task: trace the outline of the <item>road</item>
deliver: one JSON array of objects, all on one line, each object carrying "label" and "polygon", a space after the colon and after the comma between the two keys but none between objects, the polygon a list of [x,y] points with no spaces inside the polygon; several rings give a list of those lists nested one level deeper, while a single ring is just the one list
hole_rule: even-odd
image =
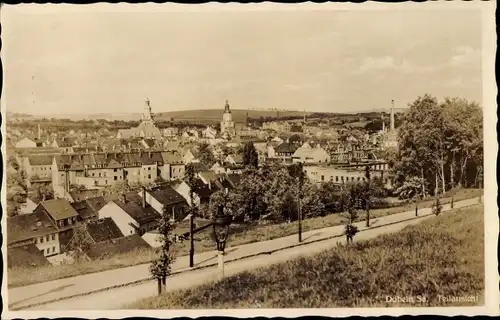
[{"label": "road", "polygon": [[[139,299],[154,295],[157,289],[155,281],[146,281],[149,277],[148,264],[112,270],[21,287],[8,290],[8,297],[9,309],[38,310],[66,310],[107,309],[120,308]],[[310,231],[303,234],[303,244],[297,245],[297,235],[290,236],[267,241],[228,248],[225,271],[227,275],[292,259],[296,257],[316,253],[346,240],[342,235],[344,229],[343,225],[333,227]],[[169,277],[168,284],[168,290],[176,290],[215,280],[218,271],[215,266],[209,267],[216,263],[216,251],[198,254],[194,262],[199,261],[197,267],[208,266],[205,268],[185,271],[188,257],[180,257],[173,266],[173,271],[181,272]],[[372,219],[370,228],[366,229],[364,220],[357,224],[361,232],[356,236],[356,240],[369,239],[384,233],[388,233],[398,231],[408,225],[417,223],[432,216],[430,208],[419,209],[419,218],[415,220],[414,211],[410,211],[379,218]],[[478,198],[460,201],[455,203],[455,208],[465,207],[478,203]],[[111,289],[86,295],[81,295],[97,290],[103,290],[114,286],[127,284],[135,281],[140,283]],[[449,210],[449,205],[445,205],[443,211]]]}]

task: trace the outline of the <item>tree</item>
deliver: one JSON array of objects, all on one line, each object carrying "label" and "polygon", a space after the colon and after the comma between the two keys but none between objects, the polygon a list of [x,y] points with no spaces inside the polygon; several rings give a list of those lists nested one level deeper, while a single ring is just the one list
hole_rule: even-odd
[{"label": "tree", "polygon": [[209,145],[207,143],[204,143],[200,144],[198,149],[199,155],[199,159],[201,163],[205,164],[210,167],[216,162],[215,156],[214,155],[210,149]]},{"label": "tree", "polygon": [[448,189],[467,185],[469,180],[474,180],[471,176],[477,175],[482,169],[483,139],[482,130],[482,111],[476,103],[458,98],[446,98],[444,102],[440,103],[433,96],[425,95],[424,97],[420,97],[412,103],[399,130],[399,153],[393,169],[396,179],[397,187],[401,187],[409,177],[419,177],[426,182],[421,184],[423,195],[427,194],[427,186],[435,190],[435,194],[444,192]]},{"label": "tree", "polygon": [[19,163],[18,163],[16,158],[12,156],[9,156],[8,161],[7,161],[11,168],[12,168],[16,171],[19,171],[20,167]]},{"label": "tree", "polygon": [[204,218],[209,219],[217,215],[218,209],[221,205],[228,209],[232,212],[236,212],[238,208],[236,202],[236,197],[234,193],[227,193],[227,194],[223,191],[219,190],[212,194],[210,198],[208,209]]},{"label": "tree", "polygon": [[22,170],[15,170],[12,166],[7,167],[6,174],[7,175],[6,180],[7,180],[6,185],[7,215],[10,217],[20,214],[21,205],[25,203],[27,198],[28,190],[26,182],[26,173]]},{"label": "tree", "polygon": [[354,224],[358,217],[357,210],[360,206],[359,204],[363,190],[363,188],[360,184],[356,183],[351,183],[346,186],[343,190],[341,199],[342,199],[343,206],[347,212],[347,221],[345,227],[345,232],[348,244],[353,242],[353,237],[359,232],[358,228]]},{"label": "tree", "polygon": [[151,263],[149,270],[152,276],[157,279],[158,285],[158,294],[160,295],[162,291],[162,287],[166,286],[166,279],[171,273],[171,264],[175,261],[175,257],[173,251],[173,231],[175,227],[174,223],[170,220],[169,216],[169,212],[165,209],[160,220],[158,229],[159,235],[159,240],[161,244],[159,257]]},{"label": "tree", "polygon": [[112,185],[109,188],[110,193],[117,194],[125,194],[130,192],[134,190],[131,185],[130,186],[127,180],[119,180],[121,181],[117,181]]},{"label": "tree", "polygon": [[94,242],[91,238],[87,230],[87,225],[83,222],[79,222],[74,226],[73,230],[73,234],[68,246],[69,251],[73,251],[74,256],[77,260],[84,258],[86,254],[90,248],[91,244]]},{"label": "tree", "polygon": [[53,186],[40,183],[36,183],[32,184],[33,195],[33,199],[36,203],[52,199],[54,198],[54,192],[52,187]]},{"label": "tree", "polygon": [[252,142],[249,142],[244,145],[243,152],[243,162],[245,166],[250,166],[256,168],[258,167],[258,154]]}]

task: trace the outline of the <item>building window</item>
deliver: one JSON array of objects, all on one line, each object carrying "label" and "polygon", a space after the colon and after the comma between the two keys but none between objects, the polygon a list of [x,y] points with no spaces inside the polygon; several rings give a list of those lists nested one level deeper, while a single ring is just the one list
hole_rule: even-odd
[{"label": "building window", "polygon": [[101,173],[99,173],[99,177],[101,177]]},{"label": "building window", "polygon": [[47,242],[50,241],[50,236],[48,235],[47,234],[46,239]]},{"label": "building window", "polygon": [[324,175],[321,175],[321,181],[324,181]]},{"label": "building window", "polygon": [[151,179],[151,174],[148,174],[148,179]]},{"label": "building window", "polygon": [[52,240],[55,240],[55,234],[52,235]]},{"label": "building window", "polygon": [[52,247],[52,252],[55,253],[56,249],[55,247]]},{"label": "building window", "polygon": [[114,176],[114,180],[116,181],[117,180],[117,176]]},{"label": "building window", "polygon": [[41,237],[40,239],[40,243],[43,243],[44,241],[44,237]]},{"label": "building window", "polygon": [[117,169],[115,167],[114,172],[117,172]]}]

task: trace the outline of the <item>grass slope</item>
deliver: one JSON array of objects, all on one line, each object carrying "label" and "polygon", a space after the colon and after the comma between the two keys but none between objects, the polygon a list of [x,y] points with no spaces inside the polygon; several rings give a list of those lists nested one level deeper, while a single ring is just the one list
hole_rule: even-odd
[{"label": "grass slope", "polygon": [[[155,257],[154,249],[136,251],[95,260],[90,262],[79,262],[71,264],[33,268],[27,267],[16,267],[8,269],[8,287],[10,288],[75,276],[96,272],[148,263]],[[268,225],[232,225],[228,245],[230,247],[256,242],[264,241],[292,235],[297,233],[297,222]],[[344,224],[345,219],[339,214],[331,214],[327,216],[307,219],[302,222],[302,228],[303,232]],[[212,229],[208,228],[195,236],[195,252],[198,253],[215,250],[215,246],[212,237]],[[372,219],[415,209],[414,203],[385,209],[371,210]],[[455,201],[461,200],[478,196],[484,192],[480,189],[461,189],[455,196]],[[189,240],[175,245],[176,255],[180,256],[189,254]],[[419,202],[419,208],[431,207],[433,200],[424,200]],[[451,197],[447,196],[443,199],[442,204],[451,202]],[[366,217],[362,212],[358,220],[362,220]]]},{"label": "grass slope", "polygon": [[[484,218],[482,205],[477,205],[427,220],[417,225],[409,227],[398,233],[381,236],[372,240],[358,242],[351,246],[339,246],[312,257],[302,258],[260,269],[244,272],[215,283],[200,286],[190,289],[167,293],[162,296],[146,299],[138,302],[130,307],[136,309],[234,308],[314,308],[337,307],[425,307],[434,306],[471,305],[475,303],[443,303],[438,296],[477,296],[478,301],[482,300],[481,296],[484,289]],[[386,296],[413,297],[421,296],[426,298],[424,303],[386,303]]]}]

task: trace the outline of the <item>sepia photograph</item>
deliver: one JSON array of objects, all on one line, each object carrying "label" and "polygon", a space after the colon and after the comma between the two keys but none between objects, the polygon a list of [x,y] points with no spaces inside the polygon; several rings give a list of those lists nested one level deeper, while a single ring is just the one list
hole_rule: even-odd
[{"label": "sepia photograph", "polygon": [[3,318],[73,316],[118,318],[169,310],[179,315],[240,314],[307,315],[323,309],[322,315],[469,314],[498,314],[500,298],[496,253],[498,233],[496,168],[496,110],[494,2],[353,4],[211,4],[197,5],[161,4],[3,4],[1,8],[3,84],[1,100],[3,173],[2,188]]}]

